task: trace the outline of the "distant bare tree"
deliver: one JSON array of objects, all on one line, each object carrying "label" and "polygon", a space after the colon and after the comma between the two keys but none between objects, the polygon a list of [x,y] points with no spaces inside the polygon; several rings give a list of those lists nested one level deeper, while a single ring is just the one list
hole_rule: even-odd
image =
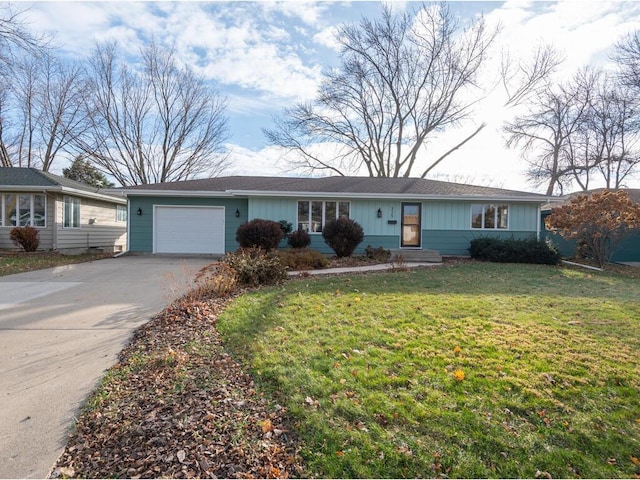
[{"label": "distant bare tree", "polygon": [[218,175],[226,168],[228,162],[223,146],[227,137],[226,102],[208,87],[203,80],[188,68],[179,66],[173,51],[160,48],[157,44],[152,43],[141,52],[140,72],[119,62],[117,45],[113,44],[98,45],[90,61],[91,94],[87,96],[86,107],[91,119],[88,130],[76,142],[88,159],[124,185],[131,185],[174,181],[190,179],[199,174]]},{"label": "distant bare tree", "polygon": [[617,64],[619,69],[619,78],[623,85],[636,89],[636,91],[640,90],[640,32],[636,31],[623,37],[616,43],[612,57]]},{"label": "distant bare tree", "polygon": [[25,54],[34,55],[40,55],[46,51],[48,44],[48,39],[44,36],[33,35],[26,26],[25,15],[28,10],[27,8],[17,8],[13,4],[3,1],[0,5],[0,75],[7,74],[12,70],[17,55],[22,56]]},{"label": "distant bare tree", "polygon": [[528,101],[528,112],[518,116],[504,126],[508,147],[520,147],[529,164],[528,177],[536,186],[546,184],[546,195],[552,195],[557,188],[561,193],[564,186],[569,181],[567,177],[587,167],[579,166],[576,145],[572,140],[585,121],[585,113],[589,107],[594,76],[586,70],[575,75],[573,79],[565,84],[557,85],[548,84]]},{"label": "distant bare tree", "polygon": [[14,108],[12,112],[13,123],[7,130],[4,140],[10,164],[27,167],[36,167],[46,171],[50,169],[57,155],[65,149],[86,124],[86,119],[83,113],[82,100],[86,93],[86,83],[78,65],[63,63],[48,54],[37,57],[29,56],[14,64],[14,73],[10,88],[10,98]]},{"label": "distant bare tree", "polygon": [[551,44],[540,44],[535,47],[532,56],[514,60],[508,50],[503,51],[501,62],[501,79],[507,98],[504,106],[512,106],[517,105],[544,88],[548,83],[549,77],[565,59]]},{"label": "distant bare tree", "polygon": [[44,36],[38,36],[31,33],[25,25],[25,15],[28,9],[22,7],[18,8],[11,4],[3,1],[0,5],[0,166],[8,167],[13,165],[6,142],[7,137],[11,136],[9,115],[10,111],[10,93],[9,89],[14,79],[16,63],[16,59],[26,56],[40,56],[47,53],[48,39]]}]

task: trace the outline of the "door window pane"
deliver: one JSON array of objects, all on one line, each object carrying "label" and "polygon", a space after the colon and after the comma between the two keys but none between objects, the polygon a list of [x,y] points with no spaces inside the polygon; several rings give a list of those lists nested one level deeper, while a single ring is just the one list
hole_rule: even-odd
[{"label": "door window pane", "polygon": [[64,228],[80,228],[80,203],[78,198],[70,197],[64,197],[64,208],[63,215],[64,213],[63,224]]}]

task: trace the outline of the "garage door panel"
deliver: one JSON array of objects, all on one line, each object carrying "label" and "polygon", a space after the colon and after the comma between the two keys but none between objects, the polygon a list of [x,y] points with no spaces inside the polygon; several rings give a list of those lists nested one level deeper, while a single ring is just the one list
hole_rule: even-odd
[{"label": "garage door panel", "polygon": [[224,254],[224,207],[164,206],[154,206],[154,231],[155,253],[187,253]]}]

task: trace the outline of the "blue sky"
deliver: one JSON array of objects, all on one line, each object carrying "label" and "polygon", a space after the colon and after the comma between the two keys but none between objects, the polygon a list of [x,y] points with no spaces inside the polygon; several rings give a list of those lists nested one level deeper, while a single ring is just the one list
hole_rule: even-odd
[{"label": "blue sky", "polygon": [[[123,48],[133,54],[152,37],[164,44],[175,46],[180,58],[209,80],[214,87],[228,99],[231,138],[229,143],[235,174],[280,175],[288,169],[280,151],[266,145],[261,129],[272,125],[272,117],[279,114],[283,108],[296,102],[312,99],[323,70],[336,64],[338,60],[333,34],[337,26],[345,22],[356,22],[363,16],[376,16],[382,5],[376,2],[308,2],[294,1],[272,2],[82,2],[34,2],[28,14],[32,31],[53,33],[63,55],[72,58],[83,58],[97,41],[117,40]],[[510,1],[506,2],[450,2],[451,11],[463,22],[482,14],[490,25],[503,25],[496,48],[508,48],[515,54],[526,55],[539,41],[552,42],[568,57],[559,75],[569,75],[586,63],[606,63],[609,48],[623,34],[640,28],[640,2],[589,0],[572,0],[559,2]],[[438,139],[433,148],[445,151],[455,143],[455,139],[484,120],[489,124],[482,134],[441,164],[435,174],[441,177],[508,188],[534,190],[524,179],[524,165],[518,150],[506,150],[500,131],[501,122],[514,112],[504,112],[498,99],[490,97],[478,112],[478,117],[459,132],[451,132]],[[391,2],[393,9],[417,8],[421,3]],[[628,186],[640,186],[640,178]]]}]

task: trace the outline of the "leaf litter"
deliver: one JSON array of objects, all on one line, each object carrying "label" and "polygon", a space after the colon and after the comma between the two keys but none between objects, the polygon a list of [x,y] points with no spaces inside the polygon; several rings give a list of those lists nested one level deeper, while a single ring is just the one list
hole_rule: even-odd
[{"label": "leaf litter", "polygon": [[253,381],[225,350],[215,326],[217,318],[228,299],[213,298],[195,301],[178,300],[135,332],[129,345],[121,352],[118,363],[109,370],[102,384],[89,400],[68,440],[65,450],[52,470],[50,478],[72,477],[91,478],[119,477],[134,478],[279,478],[299,477],[304,475],[296,439],[287,426],[286,408],[269,402],[257,392]]}]

